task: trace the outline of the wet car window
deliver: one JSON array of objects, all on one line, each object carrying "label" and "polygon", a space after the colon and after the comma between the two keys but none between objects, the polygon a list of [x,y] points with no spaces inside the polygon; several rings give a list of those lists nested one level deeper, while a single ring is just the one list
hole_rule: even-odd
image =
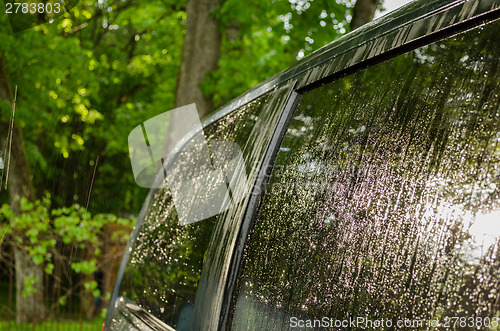
[{"label": "wet car window", "polygon": [[232,318],[232,330],[286,330],[301,326],[353,329],[433,329],[438,325],[455,329],[498,329],[500,322],[500,123],[500,45],[498,38],[500,23],[496,22],[426,46],[363,70],[308,92],[302,98],[281,146],[260,214],[250,235],[245,251]]},{"label": "wet car window", "polygon": [[[258,99],[232,113],[205,129],[203,134],[194,138],[177,157],[165,178],[167,184],[155,192],[150,208],[131,249],[131,254],[120,285],[119,293],[125,297],[130,306],[136,304],[168,325],[179,330],[189,330],[195,299],[208,245],[213,238],[214,227],[231,209],[240,208],[248,192],[280,113],[280,107],[268,108],[286,99],[287,89],[282,89]],[[228,176],[222,186],[213,186],[214,179],[220,178],[221,173]],[[197,159],[205,152],[210,156],[209,162],[201,165]],[[228,190],[225,199],[218,200],[216,194],[221,190]],[[214,215],[213,206],[218,203],[217,208],[221,213]],[[177,204],[178,200],[183,200],[183,205]]]}]

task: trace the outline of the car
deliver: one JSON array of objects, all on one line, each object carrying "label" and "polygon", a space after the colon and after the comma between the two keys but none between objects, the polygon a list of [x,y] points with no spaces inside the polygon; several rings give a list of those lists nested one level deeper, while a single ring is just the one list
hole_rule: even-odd
[{"label": "car", "polygon": [[[196,130],[190,132],[158,173],[156,186],[149,193],[128,244],[110,302],[104,326],[105,330],[232,330],[365,329],[498,329],[500,322],[500,18],[500,2],[495,0],[416,1],[331,43],[226,105]],[[202,167],[197,160],[204,149],[212,161]],[[203,214],[206,206],[215,206],[217,211]]]}]

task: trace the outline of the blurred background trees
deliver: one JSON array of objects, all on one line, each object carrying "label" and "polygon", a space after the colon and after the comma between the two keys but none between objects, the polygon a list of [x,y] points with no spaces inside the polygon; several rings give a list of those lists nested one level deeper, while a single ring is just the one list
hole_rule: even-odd
[{"label": "blurred background trees", "polygon": [[[54,229],[52,210],[77,206],[96,214],[111,213],[124,217],[137,214],[148,190],[135,184],[129,161],[127,138],[132,129],[147,119],[176,107],[195,102],[202,118],[250,88],[349,31],[354,1],[306,0],[247,0],[187,1],[159,0],[83,0],[70,2],[74,7],[44,24],[16,32],[12,32],[8,15],[0,11],[0,169],[1,175],[0,204],[7,203],[13,215],[0,218],[0,252],[4,258],[0,263],[4,265],[12,249],[5,244],[13,239],[10,222],[24,213],[19,204],[23,196],[29,204],[51,196],[47,209],[50,229]],[[29,249],[34,244],[27,240],[27,247],[19,246],[29,264],[16,263],[17,270],[23,265],[43,271],[49,260],[34,261]],[[364,20],[370,20],[379,3],[372,0],[365,4],[358,0],[366,13]],[[34,320],[36,316],[26,313],[17,320]],[[7,276],[0,273],[0,283]],[[40,279],[38,291],[44,290]],[[17,285],[25,283],[20,278]],[[14,90],[16,100],[14,113]]]}]

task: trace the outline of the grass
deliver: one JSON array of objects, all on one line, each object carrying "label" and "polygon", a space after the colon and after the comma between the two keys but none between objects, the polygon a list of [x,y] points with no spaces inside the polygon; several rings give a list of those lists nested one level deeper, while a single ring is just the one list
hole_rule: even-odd
[{"label": "grass", "polygon": [[103,320],[99,318],[90,321],[66,320],[61,320],[57,321],[53,320],[44,321],[44,322],[32,325],[33,324],[16,324],[15,321],[0,321],[0,330],[5,331],[11,330],[14,331],[30,331],[34,330],[45,331],[45,330],[50,331],[61,331],[72,330],[76,331],[81,330],[92,330],[100,331],[101,329]]},{"label": "grass", "polygon": [[[93,330],[100,331],[102,327],[104,317],[97,317],[92,320],[82,320],[80,321],[77,314],[72,315],[65,312],[64,316],[60,316],[58,321],[52,318],[43,322],[33,325],[28,323],[16,324],[15,320],[11,314],[7,314],[8,300],[8,295],[9,283],[4,281],[0,282],[0,331],[25,331],[23,330],[30,331],[34,330],[43,331],[65,331],[69,330],[73,331],[89,331]],[[16,292],[14,287],[13,290],[13,299],[12,297],[14,307],[10,307],[15,310],[15,296]],[[79,302],[77,301],[73,303],[74,308],[78,308]]]}]

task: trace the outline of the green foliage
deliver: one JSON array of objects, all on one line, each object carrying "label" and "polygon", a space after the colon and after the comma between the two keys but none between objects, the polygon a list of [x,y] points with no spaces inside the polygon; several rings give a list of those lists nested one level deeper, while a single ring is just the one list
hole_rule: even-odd
[{"label": "green foliage", "polygon": [[32,294],[36,293],[36,289],[34,288],[34,284],[38,282],[38,279],[37,279],[33,277],[27,277],[25,278],[24,279],[24,288],[22,292],[22,295],[26,297],[29,296],[34,295]]},{"label": "green foliage", "polygon": [[211,74],[202,86],[205,94],[214,96],[214,104],[221,105],[256,85],[260,82],[285,69],[303,57],[338,38],[348,31],[348,23],[352,1],[336,1],[322,0],[312,1],[278,0],[274,1],[250,0],[244,2],[236,0],[226,0],[217,16],[221,22],[223,33],[222,55],[219,64],[219,69]]},{"label": "green foliage", "polygon": [[99,297],[100,295],[101,294],[99,289],[98,288],[98,283],[94,280],[83,283],[85,284],[84,285],[84,289],[89,292],[91,292],[94,297]]},{"label": "green foliage", "polygon": [[[133,218],[126,219],[110,214],[101,214],[93,215],[84,208],[76,204],[66,207],[50,210],[51,197],[47,194],[42,201],[29,202],[25,197],[20,200],[20,213],[16,216],[6,203],[0,208],[0,245],[5,243],[18,246],[27,252],[36,265],[43,265],[46,273],[50,275],[54,270],[54,255],[61,254],[57,250],[57,244],[61,242],[76,248],[83,248],[87,252],[84,259],[70,261],[71,267],[77,274],[90,275],[99,270],[98,258],[101,254],[103,241],[101,237],[104,227],[108,224],[117,224],[130,229],[135,221]],[[22,294],[27,296],[33,294],[35,290],[33,286],[38,280],[31,278],[24,278],[25,288]],[[84,282],[84,288],[96,296],[100,294],[95,281]],[[128,232],[124,229],[114,233],[115,239],[125,242],[128,238]]]},{"label": "green foliage", "polygon": [[[29,162],[33,172],[33,183],[39,198],[48,187],[52,188],[54,207],[67,206],[74,203],[89,204],[90,209],[99,212],[138,212],[147,191],[135,184],[130,166],[127,137],[131,130],[146,119],[173,108],[176,79],[182,47],[185,13],[166,6],[163,1],[150,1],[140,4],[135,1],[80,1],[76,7],[50,23],[14,34],[9,33],[6,15],[0,16],[0,38],[1,50],[12,85],[18,89],[16,121],[22,128]],[[10,116],[11,106],[2,101],[0,111],[4,119]],[[106,198],[89,199],[90,195]]]},{"label": "green foliage", "polygon": [[[186,18],[185,1],[82,0],[68,12],[49,23],[14,34],[9,31],[7,16],[0,13],[0,45],[12,86],[18,88],[16,121],[22,127],[28,159],[33,173],[33,184],[39,199],[47,188],[51,187],[53,209],[78,203],[96,212],[137,213],[148,190],[135,185],[129,161],[127,137],[131,130],[145,120],[173,108],[178,70],[180,65]],[[215,106],[221,105],[295,62],[299,58],[330,42],[346,32],[351,1],[308,0],[300,1],[226,0],[220,11],[213,13],[220,21],[223,39],[219,69],[209,75],[201,86],[205,94],[213,96]],[[10,116],[12,106],[0,100],[0,113],[5,119]]]}]

